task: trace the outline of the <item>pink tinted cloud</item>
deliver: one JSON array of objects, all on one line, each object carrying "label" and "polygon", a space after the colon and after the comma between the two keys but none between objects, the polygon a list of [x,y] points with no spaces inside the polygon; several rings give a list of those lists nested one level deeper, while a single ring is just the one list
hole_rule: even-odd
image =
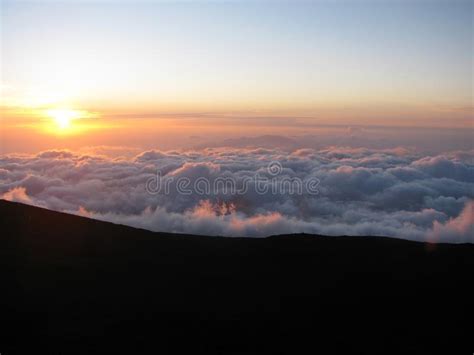
[{"label": "pink tinted cloud", "polygon": [[[418,240],[429,240],[458,242],[468,240],[472,229],[472,201],[474,197],[474,151],[466,151],[429,156],[399,149],[378,149],[334,147],[330,149],[301,149],[290,152],[274,149],[232,148],[227,147],[187,151],[169,151],[149,150],[130,157],[118,158],[91,154],[95,149],[89,149],[88,153],[57,150],[44,152],[34,155],[0,155],[0,195],[4,199],[43,206],[55,210],[75,213],[96,218],[158,231],[234,236],[264,236],[274,234],[301,232],[334,235],[382,235]],[[219,192],[206,196],[194,193],[187,195],[176,192],[174,181],[180,177],[186,177],[192,183],[203,177],[212,181],[220,177],[230,178],[238,184],[257,173],[269,177],[267,166],[273,162],[280,162],[281,170],[276,178],[320,179],[319,195],[291,194],[256,193],[252,186],[244,193],[238,196]],[[150,178],[156,177],[158,170],[164,179],[172,179],[170,193],[153,195],[147,192],[145,185]]]}]

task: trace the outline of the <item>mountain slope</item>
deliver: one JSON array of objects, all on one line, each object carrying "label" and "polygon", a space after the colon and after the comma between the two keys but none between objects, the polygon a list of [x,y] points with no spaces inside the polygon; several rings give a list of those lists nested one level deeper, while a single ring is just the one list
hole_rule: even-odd
[{"label": "mountain slope", "polygon": [[321,349],[326,353],[350,352],[355,353],[430,353],[434,350],[472,350],[472,318],[474,245],[431,245],[388,238],[328,237],[301,235],[282,236],[260,239],[204,237],[155,233],[0,200],[1,235],[0,242],[1,319],[5,329],[0,336],[1,354],[30,353],[82,354],[87,353],[176,353],[180,351],[228,354],[265,353],[293,354]]}]

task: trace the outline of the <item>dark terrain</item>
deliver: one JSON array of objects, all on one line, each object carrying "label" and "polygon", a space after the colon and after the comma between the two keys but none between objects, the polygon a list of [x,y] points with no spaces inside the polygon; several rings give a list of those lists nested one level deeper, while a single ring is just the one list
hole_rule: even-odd
[{"label": "dark terrain", "polygon": [[0,354],[170,354],[182,351],[186,354],[258,354],[262,353],[291,354],[335,353],[350,354],[421,353],[472,354],[474,347],[473,307],[474,245],[433,245],[387,238],[367,237],[326,237],[303,235],[279,236],[260,239],[202,237],[150,232],[0,200],[1,229],[0,246],[0,323]]}]

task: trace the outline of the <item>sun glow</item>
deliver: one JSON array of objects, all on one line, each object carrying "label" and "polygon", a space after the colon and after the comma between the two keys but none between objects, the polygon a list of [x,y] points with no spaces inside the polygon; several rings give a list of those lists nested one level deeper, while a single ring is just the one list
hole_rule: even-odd
[{"label": "sun glow", "polygon": [[98,117],[98,113],[61,107],[56,108],[52,108],[42,111],[41,116],[48,119],[42,123],[42,127],[46,132],[57,135],[67,135],[78,134],[90,129],[95,129],[101,127],[93,120]]},{"label": "sun glow", "polygon": [[81,115],[80,111],[73,110],[67,109],[52,109],[47,111],[47,115],[54,120],[58,128],[63,130],[66,129],[70,128],[72,120],[78,119],[82,116]]}]

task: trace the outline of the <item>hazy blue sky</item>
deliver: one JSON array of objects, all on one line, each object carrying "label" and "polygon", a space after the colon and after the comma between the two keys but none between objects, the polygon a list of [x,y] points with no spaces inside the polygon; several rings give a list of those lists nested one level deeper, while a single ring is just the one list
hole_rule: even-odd
[{"label": "hazy blue sky", "polygon": [[269,1],[193,2],[153,1],[131,2],[109,1],[4,1],[1,6],[3,102],[12,105],[46,106],[71,105],[82,109],[169,112],[226,112],[243,111],[302,112],[331,118],[331,123],[337,123],[341,116],[333,112],[344,109],[363,124],[365,117],[376,117],[378,124],[395,125],[399,118],[430,125],[430,120],[456,126],[472,125],[472,26],[473,6],[471,1]]}]

